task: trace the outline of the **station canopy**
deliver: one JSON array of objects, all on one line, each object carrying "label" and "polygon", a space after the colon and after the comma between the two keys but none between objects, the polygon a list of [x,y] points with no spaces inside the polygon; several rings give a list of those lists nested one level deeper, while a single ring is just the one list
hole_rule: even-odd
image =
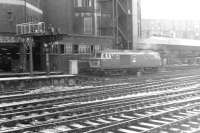
[{"label": "station canopy", "polygon": [[140,48],[146,49],[150,49],[157,46],[164,47],[173,47],[180,48],[180,49],[184,47],[190,48],[193,49],[200,49],[200,40],[185,39],[177,38],[160,37],[158,37],[152,36],[152,37],[145,39],[140,39],[138,42],[139,49]]}]

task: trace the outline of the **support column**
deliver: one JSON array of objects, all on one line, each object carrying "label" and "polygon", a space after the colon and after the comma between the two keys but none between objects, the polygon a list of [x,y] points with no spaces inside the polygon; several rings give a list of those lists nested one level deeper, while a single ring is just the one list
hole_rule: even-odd
[{"label": "support column", "polygon": [[49,44],[44,44],[45,50],[46,64],[46,74],[49,75],[50,73],[50,66],[49,53]]},{"label": "support column", "polygon": [[20,70],[18,71],[22,72],[26,72],[27,70],[26,65],[27,67],[26,56],[27,58],[26,51],[26,46],[25,42],[24,42],[20,44],[20,69],[19,67]]},{"label": "support column", "polygon": [[116,21],[116,43],[118,47],[116,48],[119,49],[119,17],[118,19],[119,15],[118,8],[118,2],[120,1],[116,0],[116,4],[115,2],[116,6],[115,4],[116,10],[116,15],[115,13]]},{"label": "support column", "polygon": [[116,9],[115,11],[116,8],[115,7],[116,3],[115,5],[116,1],[115,3],[116,0],[112,0],[112,12],[113,26],[113,35],[114,39],[113,40],[113,44],[112,48],[114,48],[115,50],[116,46],[116,41],[117,43],[116,38],[116,16],[115,18],[116,14]]},{"label": "support column", "polygon": [[31,40],[29,43],[30,54],[29,57],[30,55],[29,60],[30,74],[31,77],[33,74],[33,52],[32,47],[33,49],[32,45],[33,47],[33,42]]}]

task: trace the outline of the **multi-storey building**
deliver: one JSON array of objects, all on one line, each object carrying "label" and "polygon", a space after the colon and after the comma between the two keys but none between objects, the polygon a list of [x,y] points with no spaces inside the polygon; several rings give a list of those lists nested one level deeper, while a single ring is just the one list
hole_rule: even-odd
[{"label": "multi-storey building", "polygon": [[[133,44],[134,36],[139,36],[138,32],[140,31],[140,21],[136,21],[133,23],[134,20],[140,20],[140,8],[135,8],[140,6],[140,0],[58,0],[60,1],[52,0],[0,0],[0,54],[6,55],[0,57],[0,66],[9,66],[11,67],[1,68],[3,70],[8,68],[9,72],[16,67],[23,67],[23,71],[28,71],[30,58],[29,53],[30,55],[29,47],[19,42],[15,37],[16,25],[17,24],[28,22],[35,22],[44,21],[47,26],[53,27],[60,33],[66,34],[66,36],[63,40],[50,45],[50,60],[51,70],[67,72],[68,60],[74,59],[83,61],[88,59],[97,52],[106,49],[130,49],[134,48]],[[40,44],[33,45],[33,64],[34,70],[40,71],[45,69],[45,53],[44,47]]]},{"label": "multi-storey building", "polygon": [[[69,38],[66,38],[67,47],[70,47],[71,43],[71,52],[77,53],[82,52],[92,52],[96,49],[104,49],[108,48],[123,49],[127,49],[131,47],[132,39],[132,9],[131,0],[60,0],[59,2],[51,0],[46,0],[43,5],[44,9],[44,18],[46,22],[55,26],[56,27],[60,28],[63,33],[69,34]],[[86,49],[90,49],[89,51]]]},{"label": "multi-storey building", "polygon": [[14,71],[15,67],[20,67],[21,64],[23,64],[22,58],[24,58],[23,54],[24,48],[22,43],[20,43],[16,37],[16,24],[28,22],[37,21],[41,21],[42,19],[43,12],[40,8],[40,0],[0,0],[0,71]]},{"label": "multi-storey building", "polygon": [[200,38],[200,21],[196,20],[167,20],[147,19],[143,19],[142,22],[142,36],[143,38],[147,38],[153,36],[160,36],[176,38],[192,39],[196,39],[199,40]]},{"label": "multi-storey building", "polygon": [[[59,0],[59,2],[54,0],[45,0],[42,5],[44,13],[44,21],[50,25],[57,27],[59,31],[67,35],[63,40],[54,44],[51,48],[51,54],[52,58],[51,62],[54,62],[52,68],[62,69],[58,66],[66,66],[66,64],[63,64],[66,60],[71,59],[76,59],[83,60],[87,59],[92,56],[97,52],[106,49],[133,49],[133,36],[132,17],[133,13],[132,8],[132,0]],[[135,2],[137,7],[139,2]],[[60,59],[64,60],[57,60],[56,56]],[[56,65],[60,63],[62,65]],[[140,21],[136,22],[139,23]]]},{"label": "multi-storey building", "polygon": [[15,33],[16,29],[16,24],[25,22],[34,21],[40,21],[42,18],[43,11],[40,8],[40,1],[38,0],[0,0],[0,19],[1,17],[0,26],[0,32],[1,34],[6,33]]}]

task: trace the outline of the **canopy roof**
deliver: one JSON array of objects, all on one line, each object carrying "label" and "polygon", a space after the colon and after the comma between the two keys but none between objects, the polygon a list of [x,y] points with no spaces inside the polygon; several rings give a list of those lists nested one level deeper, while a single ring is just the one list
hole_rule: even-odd
[{"label": "canopy roof", "polygon": [[183,39],[179,38],[174,38],[160,37],[156,37],[155,36],[145,39],[138,40],[140,41],[137,43],[141,44],[154,45],[172,45],[181,46],[196,47],[200,47],[200,40]]}]

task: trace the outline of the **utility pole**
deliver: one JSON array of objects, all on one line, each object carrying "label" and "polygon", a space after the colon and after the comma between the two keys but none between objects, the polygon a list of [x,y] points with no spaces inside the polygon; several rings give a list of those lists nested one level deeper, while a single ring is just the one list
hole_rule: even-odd
[{"label": "utility pole", "polygon": [[[28,44],[29,48],[29,67],[30,71],[29,69],[30,73],[30,76],[34,75],[33,74],[33,48],[32,50],[33,43],[34,43],[32,38],[26,38],[26,43]],[[24,20],[26,24],[27,22],[27,0],[24,0],[24,6],[25,4],[24,9]],[[26,61],[26,58],[25,59]]]},{"label": "utility pole", "polygon": [[28,43],[30,44],[28,44],[29,46],[29,50],[30,48],[29,52],[30,52],[29,57],[29,61],[30,65],[29,63],[30,67],[29,65],[30,72],[30,76],[34,75],[33,74],[33,49],[32,49],[34,41],[31,37]]},{"label": "utility pole", "polygon": [[[23,72],[26,72],[27,71],[27,67],[25,66],[27,66],[27,62],[26,57],[27,59],[27,53],[26,49],[27,41],[25,37],[23,43],[21,46],[21,53],[22,51],[21,55],[20,59],[21,57],[21,68]],[[22,14],[24,14],[22,22],[25,23],[27,22],[27,18],[26,15],[27,17],[26,8],[26,0],[24,0],[24,9]]]}]

